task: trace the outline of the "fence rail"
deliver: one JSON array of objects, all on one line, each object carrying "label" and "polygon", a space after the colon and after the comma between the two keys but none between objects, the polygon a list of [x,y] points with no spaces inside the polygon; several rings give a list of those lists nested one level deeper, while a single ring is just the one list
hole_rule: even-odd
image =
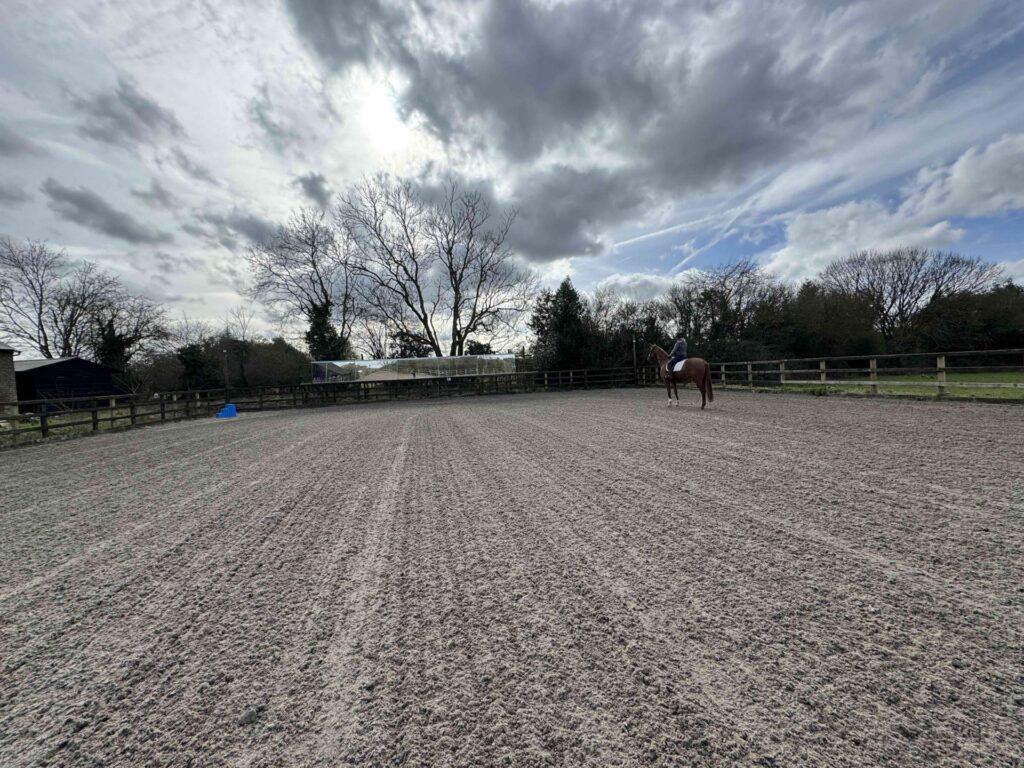
[{"label": "fence rail", "polygon": [[[1016,399],[1024,398],[1024,349],[995,350],[848,356],[725,362],[712,364],[713,383],[717,386],[750,388],[844,389],[878,395],[884,390],[911,393],[916,389],[934,393],[937,398],[963,393],[969,395],[985,390]],[[656,368],[641,369],[639,377],[643,384],[658,383]]]},{"label": "fence rail", "polygon": [[636,386],[637,380],[632,368],[601,369],[479,374],[384,381],[314,383],[294,386],[177,391],[146,397],[129,394],[62,398],[0,403],[0,437],[0,447],[53,436],[96,432],[107,429],[129,428],[212,415],[227,402],[234,403],[240,412],[246,412],[386,401]]}]

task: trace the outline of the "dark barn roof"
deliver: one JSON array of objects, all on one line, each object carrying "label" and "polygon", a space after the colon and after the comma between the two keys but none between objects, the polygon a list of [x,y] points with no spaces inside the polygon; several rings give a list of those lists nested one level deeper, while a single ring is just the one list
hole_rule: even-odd
[{"label": "dark barn roof", "polygon": [[76,360],[80,358],[70,357],[72,358],[36,359],[14,361],[15,369],[16,373],[33,370],[43,367],[60,363],[71,360]]},{"label": "dark barn roof", "polygon": [[3,342],[0,342],[0,351],[11,352],[18,353],[18,350],[8,345]]},{"label": "dark barn roof", "polygon": [[14,364],[18,396],[18,400],[35,400],[67,397],[117,394],[121,389],[114,383],[116,371],[112,368],[76,357],[51,359],[16,360]]}]

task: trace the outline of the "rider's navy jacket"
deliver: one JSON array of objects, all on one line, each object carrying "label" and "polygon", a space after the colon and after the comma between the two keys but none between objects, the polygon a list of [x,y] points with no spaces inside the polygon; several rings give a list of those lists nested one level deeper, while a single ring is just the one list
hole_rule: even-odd
[{"label": "rider's navy jacket", "polygon": [[687,353],[687,347],[685,339],[680,339],[676,341],[669,357],[681,358],[685,358]]}]

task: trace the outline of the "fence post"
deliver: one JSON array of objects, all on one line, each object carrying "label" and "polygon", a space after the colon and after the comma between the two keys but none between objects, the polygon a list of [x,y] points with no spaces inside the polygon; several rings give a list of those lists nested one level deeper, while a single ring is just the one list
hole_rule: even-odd
[{"label": "fence post", "polygon": [[166,403],[162,398],[159,403],[160,409],[160,418],[161,422],[166,421]]},{"label": "fence post", "polygon": [[99,424],[98,409],[94,408],[91,412],[92,430],[94,432],[99,430]]},{"label": "fence post", "polygon": [[826,366],[826,361],[822,359],[819,363],[819,368],[820,372],[819,377],[821,382],[823,383],[827,381]]},{"label": "fence post", "polygon": [[937,396],[942,398],[945,394],[946,383],[945,356],[941,355],[936,357],[937,381],[938,385],[937,390]]},{"label": "fence post", "polygon": [[40,431],[43,438],[47,437],[49,431],[48,416],[45,403],[40,415]]},{"label": "fence post", "polygon": [[785,361],[780,361],[779,368],[780,384],[784,384],[786,381],[786,376]]},{"label": "fence post", "polygon": [[877,369],[877,359],[872,357],[869,361],[870,376],[871,384],[871,393],[877,395],[878,393],[878,386],[877,382],[878,378]]},{"label": "fence post", "polygon": [[748,385],[752,391],[753,389],[753,372],[752,363],[746,363]]},{"label": "fence post", "polygon": [[726,383],[726,366],[723,362],[720,366],[720,373],[721,381],[723,385]]},{"label": "fence post", "polygon": [[137,418],[136,405],[134,401],[129,404],[130,424],[133,426],[135,426],[137,422]]}]

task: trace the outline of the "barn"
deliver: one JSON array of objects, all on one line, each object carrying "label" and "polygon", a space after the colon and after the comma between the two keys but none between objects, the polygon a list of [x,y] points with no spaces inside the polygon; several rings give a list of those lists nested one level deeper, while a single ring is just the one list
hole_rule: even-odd
[{"label": "barn", "polygon": [[18,360],[14,364],[18,401],[106,395],[115,394],[123,390],[115,383],[116,369],[75,357],[50,359]]}]

